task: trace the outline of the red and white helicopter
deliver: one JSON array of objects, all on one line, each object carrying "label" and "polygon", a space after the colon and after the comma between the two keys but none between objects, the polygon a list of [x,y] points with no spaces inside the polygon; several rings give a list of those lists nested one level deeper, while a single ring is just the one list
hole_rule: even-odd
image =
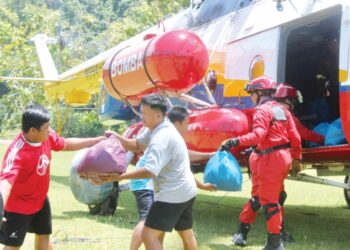
[{"label": "red and white helicopter", "polygon": [[[48,99],[63,99],[69,105],[87,105],[91,94],[101,92],[100,118],[107,123],[116,119],[129,120],[136,116],[130,109],[138,103],[141,96],[153,92],[161,92],[168,96],[170,100],[183,103],[193,110],[191,116],[187,144],[190,149],[207,152],[217,150],[223,140],[246,133],[250,126],[253,106],[248,95],[243,90],[245,82],[262,75],[268,75],[278,82],[288,82],[303,93],[304,101],[299,110],[300,118],[306,117],[305,124],[314,124],[314,120],[307,111],[309,106],[323,89],[319,82],[320,78],[335,82],[339,91],[335,99],[342,123],[343,132],[350,143],[350,81],[349,77],[350,63],[350,0],[320,1],[298,0],[242,0],[232,1],[210,0],[192,0],[190,7],[163,21],[165,31],[160,33],[157,25],[139,34],[92,58],[62,74],[58,74],[46,44],[50,39],[43,35],[37,35],[33,40],[37,49],[44,78],[35,80],[45,82],[45,89]],[[308,167],[315,168],[319,176],[345,175],[345,183],[300,174],[293,178],[297,180],[330,185],[343,188],[346,200],[350,208],[350,145],[346,143],[341,145],[309,147],[305,145],[303,152],[303,164]],[[327,76],[320,76],[317,65],[328,56],[325,46],[331,37],[338,50],[332,54],[333,71]],[[246,165],[246,157],[241,153],[245,148],[237,148],[232,152],[242,165]],[[34,80],[25,78],[1,77],[2,80]]]}]

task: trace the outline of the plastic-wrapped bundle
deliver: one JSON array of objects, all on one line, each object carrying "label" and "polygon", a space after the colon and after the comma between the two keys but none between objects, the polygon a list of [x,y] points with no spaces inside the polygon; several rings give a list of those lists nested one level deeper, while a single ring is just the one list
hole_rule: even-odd
[{"label": "plastic-wrapped bundle", "polygon": [[327,131],[325,138],[325,145],[329,146],[332,145],[336,145],[343,144],[347,143],[342,127],[341,119],[339,118],[331,123],[328,128]]},{"label": "plastic-wrapped bundle", "polygon": [[[324,122],[317,125],[317,126],[313,128],[313,131],[319,134],[324,136],[325,137],[327,132],[328,126],[329,128],[329,124],[330,123]],[[311,147],[315,147],[320,145],[318,144],[313,142],[309,142],[309,146]]]},{"label": "plastic-wrapped bundle", "polygon": [[118,140],[115,135],[111,134],[107,139],[101,141],[88,149],[86,154],[79,163],[77,167],[77,171],[79,174],[83,174],[108,173],[125,173],[127,166],[126,151]]},{"label": "plastic-wrapped bundle", "polygon": [[80,202],[89,205],[99,204],[105,200],[111,192],[113,188],[113,183],[107,183],[100,185],[92,185],[89,181],[81,179],[77,171],[77,168],[85,158],[88,151],[88,149],[83,149],[78,152],[73,159],[70,174],[70,187],[73,194],[76,199]]}]

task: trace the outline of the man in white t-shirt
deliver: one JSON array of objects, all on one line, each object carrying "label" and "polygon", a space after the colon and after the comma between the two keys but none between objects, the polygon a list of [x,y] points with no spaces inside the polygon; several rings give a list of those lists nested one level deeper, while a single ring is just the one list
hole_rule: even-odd
[{"label": "man in white t-shirt", "polygon": [[135,139],[127,139],[122,136],[116,135],[125,149],[135,152],[139,152],[145,150],[147,157],[143,166],[133,171],[119,175],[118,180],[141,178],[154,178],[155,190],[155,201],[152,205],[146,220],[142,233],[142,238],[146,248],[154,250],[163,249],[163,239],[166,232],[170,232],[175,228],[179,233],[183,242],[184,249],[198,249],[197,242],[192,227],[193,223],[192,216],[192,210],[197,192],[195,180],[190,168],[190,161],[185,141],[171,122],[166,117],[167,103],[164,97],[156,94],[152,94],[142,98],[141,105],[141,118],[144,126],[150,129],[147,132],[142,134]]}]

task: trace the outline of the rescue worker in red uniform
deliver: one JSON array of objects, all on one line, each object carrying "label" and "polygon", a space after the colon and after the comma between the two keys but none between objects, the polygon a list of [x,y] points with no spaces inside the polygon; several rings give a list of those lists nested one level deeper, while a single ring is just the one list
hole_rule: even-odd
[{"label": "rescue worker in red uniform", "polygon": [[270,77],[260,77],[255,79],[246,85],[245,89],[251,96],[253,103],[257,105],[253,118],[252,131],[245,135],[230,139],[224,142],[220,149],[229,151],[231,147],[244,146],[254,146],[254,150],[250,156],[249,162],[252,175],[252,197],[244,206],[240,216],[240,221],[238,232],[233,235],[233,242],[238,245],[242,246],[246,245],[247,235],[250,229],[250,225],[255,221],[257,212],[262,205],[266,216],[266,221],[268,233],[267,242],[263,250],[281,250],[285,249],[281,239],[281,235],[282,215],[279,202],[280,194],[283,190],[283,185],[284,181],[292,167],[292,171],[297,172],[301,169],[300,163],[301,155],[301,140],[290,112],[282,105],[273,99],[273,95],[276,91],[276,84]]},{"label": "rescue worker in red uniform", "polygon": [[[278,102],[282,104],[290,111],[295,124],[300,136],[303,141],[310,141],[322,145],[324,144],[324,136],[317,133],[305,127],[300,121],[293,113],[294,108],[297,103],[302,103],[303,99],[301,93],[296,89],[290,85],[283,83],[278,83],[276,92],[274,95],[274,99]],[[284,189],[280,194],[279,202],[282,214],[282,227],[281,232],[282,240],[289,242],[294,241],[293,237],[285,231],[284,216],[284,208],[283,206],[287,198],[287,194]]]},{"label": "rescue worker in red uniform", "polygon": [[305,127],[296,116],[293,115],[293,110],[295,106],[296,102],[302,103],[303,102],[302,97],[300,92],[290,85],[283,83],[281,83],[277,85],[277,90],[274,96],[275,100],[281,103],[291,112],[294,122],[302,140],[309,141],[322,145],[324,144],[324,136],[317,133]]}]

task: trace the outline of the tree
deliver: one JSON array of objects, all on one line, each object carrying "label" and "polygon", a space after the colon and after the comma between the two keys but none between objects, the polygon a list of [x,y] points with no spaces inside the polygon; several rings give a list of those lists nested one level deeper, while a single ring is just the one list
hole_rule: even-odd
[{"label": "tree", "polygon": [[[35,34],[42,33],[59,38],[60,44],[50,47],[54,59],[59,72],[63,72],[80,63],[152,26],[161,18],[177,12],[181,9],[189,5],[189,0],[96,0],[32,0],[28,1],[22,0],[4,0],[0,5],[0,75],[7,76],[41,77],[40,70],[34,46],[28,42]],[[4,108],[0,114],[0,129],[14,128],[15,124],[19,124],[18,119],[18,110],[22,111],[29,102],[48,104],[48,100],[45,99],[43,85],[36,83],[7,82],[5,87],[0,87],[0,106]],[[91,119],[97,119],[95,115]]]},{"label": "tree", "polygon": [[[34,46],[27,41],[38,32],[51,33],[52,24],[57,16],[54,12],[50,12],[45,9],[30,5],[25,6],[21,12],[15,13],[9,9],[0,5],[0,41],[1,45],[0,75],[19,76],[40,77],[40,69],[37,62],[37,58],[35,53]],[[30,102],[45,103],[43,84],[33,83],[24,84],[19,82],[7,82],[6,87],[10,90],[0,98],[0,105],[4,108],[4,112],[0,113],[1,130],[8,127],[13,128],[14,120],[18,121],[18,112],[22,110]]]}]

